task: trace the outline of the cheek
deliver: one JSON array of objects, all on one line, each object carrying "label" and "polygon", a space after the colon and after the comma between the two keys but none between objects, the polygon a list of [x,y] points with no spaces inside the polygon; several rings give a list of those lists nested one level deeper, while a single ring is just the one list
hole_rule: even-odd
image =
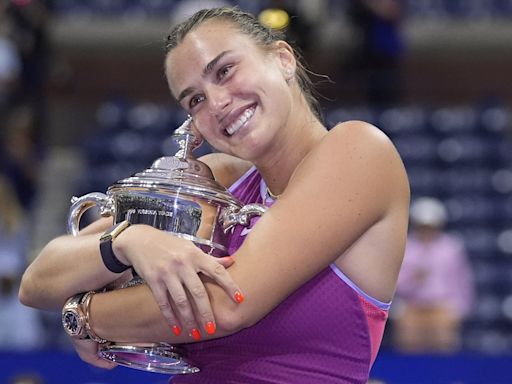
[{"label": "cheek", "polygon": [[219,129],[215,122],[214,116],[209,113],[206,108],[204,108],[193,116],[197,129],[201,135],[209,144],[214,145],[214,143],[217,139],[216,138],[219,134]]},{"label": "cheek", "polygon": [[290,88],[288,84],[285,80],[280,71],[276,68],[272,67],[265,73],[260,76],[254,76],[252,79],[254,85],[256,89],[260,89],[263,94],[271,98],[272,102],[270,107],[275,107],[283,101],[283,98],[286,98],[290,93]]}]

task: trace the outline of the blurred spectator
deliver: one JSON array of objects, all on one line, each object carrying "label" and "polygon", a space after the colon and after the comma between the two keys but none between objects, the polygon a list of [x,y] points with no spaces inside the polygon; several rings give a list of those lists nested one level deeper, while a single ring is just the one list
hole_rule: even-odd
[{"label": "blurred spectator", "polygon": [[357,34],[357,44],[352,55],[352,59],[349,65],[349,76],[354,75],[360,78],[365,86],[367,102],[376,105],[393,105],[401,101],[402,88],[401,81],[401,59],[404,48],[400,29],[404,11],[403,0],[350,0],[348,5],[347,14]]},{"label": "blurred spectator", "polygon": [[13,30],[12,36],[17,47],[21,55],[22,65],[22,87],[21,92],[35,102],[43,95],[44,83],[48,66],[49,48],[49,43],[47,27],[51,2],[42,0],[10,0],[8,4],[6,11],[11,21]]},{"label": "blurred spectator", "polygon": [[456,237],[444,231],[447,215],[445,207],[439,200],[429,197],[422,197],[413,202],[410,212],[411,230],[406,245],[405,257],[398,281],[397,291],[394,305],[396,310],[394,314],[394,338],[396,346],[404,352],[455,352],[460,346],[460,334],[462,322],[471,309],[473,298],[473,279],[464,244]]},{"label": "blurred spectator", "polygon": [[38,145],[43,143],[46,139],[46,120],[47,116],[46,95],[47,80],[50,63],[49,62],[51,54],[48,26],[53,5],[53,0],[11,0],[7,2],[6,13],[12,26],[12,39],[20,53],[21,65],[21,74],[19,86],[15,95],[15,102],[30,105],[35,116],[34,123],[35,129],[33,133]]},{"label": "blurred spectator", "polygon": [[20,277],[26,266],[28,246],[30,239],[27,220],[15,193],[8,180],[0,175],[0,348],[5,350],[30,349],[41,346],[44,339],[38,312],[24,306],[18,301],[18,288]]},{"label": "blurred spectator", "polygon": [[[25,269],[25,258],[27,247],[28,234],[24,212],[14,191],[8,179],[0,175],[0,264],[0,271],[2,271],[2,276],[9,276],[16,275]],[[4,287],[9,284],[3,284]]]},{"label": "blurred spectator", "polygon": [[313,29],[313,24],[306,14],[307,10],[303,9],[301,2],[294,0],[268,0],[263,2],[264,8],[258,15],[260,22],[268,27],[279,30],[284,30],[288,41],[293,43],[294,47],[299,49],[301,53],[309,63],[310,46]]},{"label": "blurred spectator", "polygon": [[21,77],[21,58],[16,46],[11,38],[12,26],[6,12],[6,7],[4,3],[0,1],[0,115],[2,115],[3,111],[10,105]]},{"label": "blurred spectator", "polygon": [[10,110],[4,122],[0,123],[0,171],[9,178],[23,207],[29,211],[31,207],[36,193],[37,184],[38,170],[40,160],[40,151],[36,143],[36,132],[35,113],[32,107],[21,105]]}]

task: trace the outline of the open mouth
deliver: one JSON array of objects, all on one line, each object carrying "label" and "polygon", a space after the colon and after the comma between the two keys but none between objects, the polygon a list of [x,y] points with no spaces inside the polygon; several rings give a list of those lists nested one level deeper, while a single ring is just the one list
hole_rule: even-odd
[{"label": "open mouth", "polygon": [[255,112],[256,106],[253,105],[245,110],[238,119],[237,119],[227,127],[225,129],[225,133],[227,136],[231,136],[235,133],[241,128],[251,119]]}]

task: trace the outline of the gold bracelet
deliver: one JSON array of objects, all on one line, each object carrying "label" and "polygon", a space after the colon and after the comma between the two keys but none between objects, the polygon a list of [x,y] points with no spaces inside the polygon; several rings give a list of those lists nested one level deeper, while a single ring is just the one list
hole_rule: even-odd
[{"label": "gold bracelet", "polygon": [[90,317],[90,303],[92,298],[95,293],[98,293],[95,291],[90,291],[85,294],[85,295],[82,300],[82,303],[85,315],[85,330],[89,337],[94,341],[101,344],[108,342],[108,340],[103,339],[98,336],[92,329],[89,323]]}]

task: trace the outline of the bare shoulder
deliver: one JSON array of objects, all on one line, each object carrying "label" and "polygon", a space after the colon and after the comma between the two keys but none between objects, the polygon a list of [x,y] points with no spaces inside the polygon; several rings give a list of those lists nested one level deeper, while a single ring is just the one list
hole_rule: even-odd
[{"label": "bare shoulder", "polygon": [[[296,171],[293,178],[302,178],[328,184],[334,187],[347,186],[348,182],[362,181],[362,178],[367,177],[367,186],[380,180],[384,186],[393,180],[402,179],[403,188],[407,187],[405,169],[397,150],[390,139],[382,130],[367,122],[354,120],[341,123],[332,128],[320,143],[313,149],[299,166]],[[311,173],[319,174],[325,177],[311,177]]]},{"label": "bare shoulder", "polygon": [[[359,151],[378,150],[379,156],[383,156],[387,151],[389,155],[398,155],[397,151],[388,136],[381,130],[375,126],[367,122],[356,120],[352,120],[337,124],[334,128],[331,129],[326,137],[322,142],[319,149],[323,150],[327,150],[332,147],[337,148],[343,147],[344,148],[349,147],[353,149],[349,153],[356,153]],[[341,156],[345,155],[341,151],[336,151]],[[334,155],[330,151],[328,155]]]},{"label": "bare shoulder", "polygon": [[324,255],[336,255],[330,259],[326,257],[323,261],[334,262],[363,291],[380,300],[387,301],[392,297],[402,259],[407,229],[410,189],[404,165],[394,145],[384,132],[371,124],[359,121],[351,121],[335,126],[312,151],[308,154],[297,168],[286,191],[282,206],[288,208],[286,214],[293,214],[293,207],[308,207],[308,222],[301,222],[292,228],[306,238],[308,232],[315,233],[317,248],[311,248],[311,254],[318,255],[318,260]]},{"label": "bare shoulder", "polygon": [[[409,184],[405,168],[397,150],[386,134],[373,125],[360,121],[351,121],[336,125],[304,159],[294,172],[286,191],[291,200],[295,200],[297,204],[305,204],[314,205],[316,210],[339,217],[330,224],[335,228],[342,228],[349,225],[355,228],[359,227],[360,235],[376,224],[393,216],[400,215],[399,221],[403,221],[407,212],[410,194]],[[347,222],[342,222],[347,218],[352,218]],[[354,225],[355,220],[359,225]]]},{"label": "bare shoulder", "polygon": [[253,164],[249,162],[223,153],[211,153],[199,158],[199,159],[210,167],[216,180],[226,188],[230,186],[244,174]]}]

